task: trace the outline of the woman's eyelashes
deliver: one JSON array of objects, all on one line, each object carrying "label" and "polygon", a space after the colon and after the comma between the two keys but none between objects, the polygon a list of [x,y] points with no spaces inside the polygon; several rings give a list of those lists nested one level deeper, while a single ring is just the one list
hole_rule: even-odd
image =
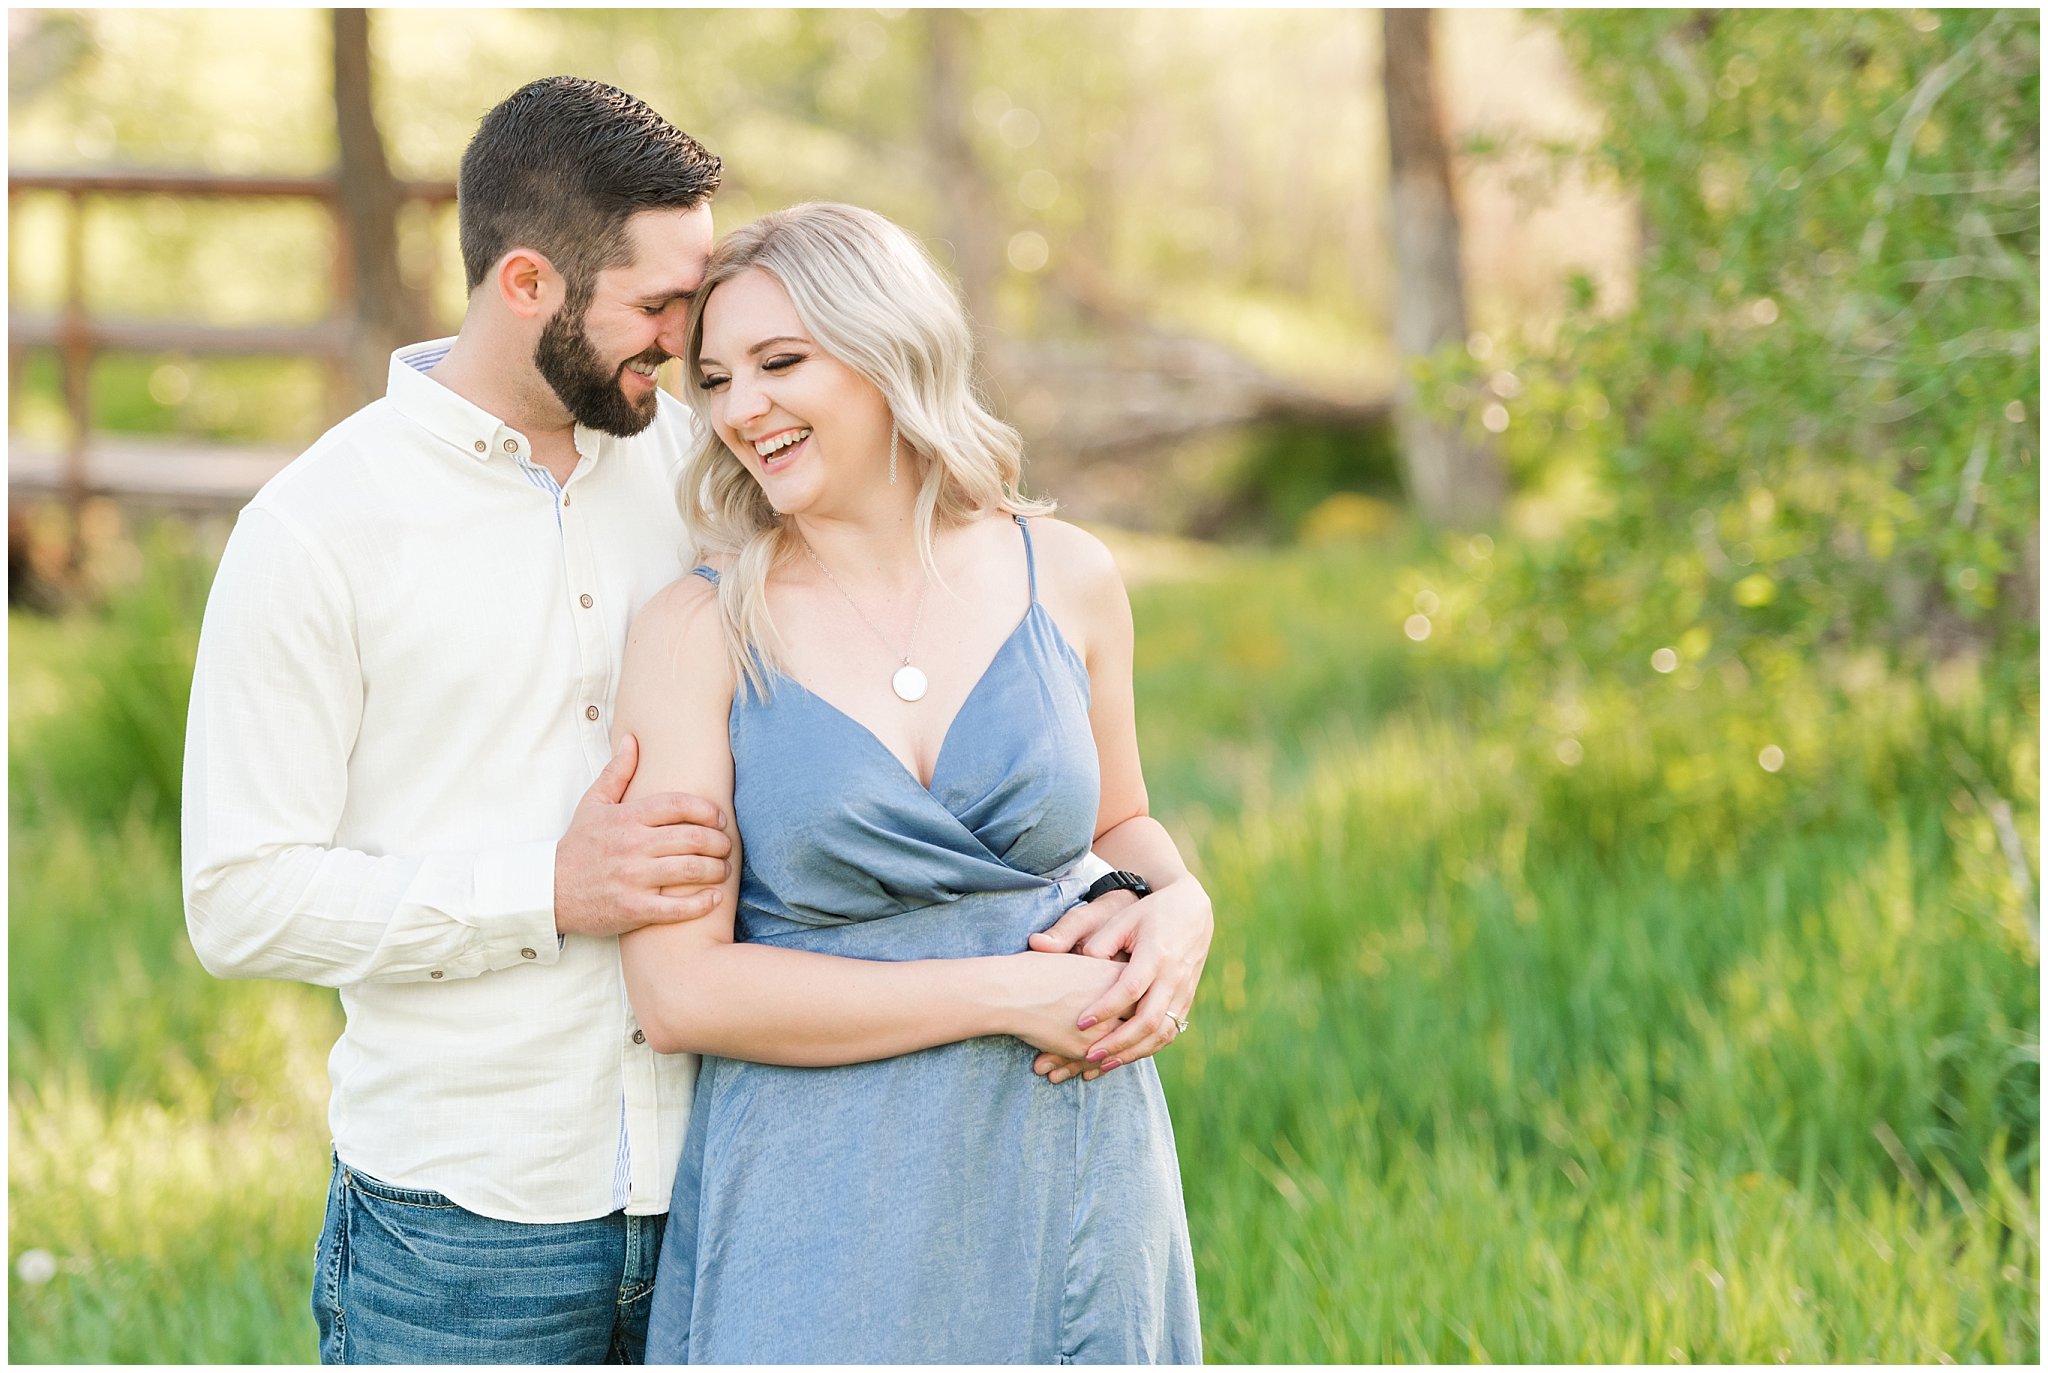
[{"label": "woman's eyelashes", "polygon": [[[776,354],[762,363],[762,370],[777,373],[785,372],[806,359],[804,354]],[[698,385],[703,391],[713,391],[730,380],[728,375],[721,373],[707,373],[700,378]]]}]

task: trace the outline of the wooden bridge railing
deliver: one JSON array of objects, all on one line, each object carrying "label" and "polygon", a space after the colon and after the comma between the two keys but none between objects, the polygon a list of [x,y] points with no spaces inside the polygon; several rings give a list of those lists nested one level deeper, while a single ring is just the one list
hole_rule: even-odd
[{"label": "wooden bridge railing", "polygon": [[[317,358],[326,364],[335,417],[348,408],[347,398],[364,384],[351,373],[351,357],[366,314],[353,281],[340,175],[274,176],[140,170],[41,171],[10,169],[7,181],[10,223],[22,195],[58,194],[67,200],[61,304],[54,316],[9,311],[9,389],[18,390],[23,354],[32,348],[55,350],[68,426],[61,456],[60,490],[75,510],[95,488],[89,461],[93,437],[91,373],[94,356],[104,352],[177,353],[211,356],[276,356]],[[189,321],[94,316],[87,307],[86,215],[93,198],[150,195],[204,200],[263,199],[313,200],[326,207],[335,232],[331,313],[326,319],[306,324],[213,326]],[[444,181],[400,181],[396,189],[407,200],[441,205],[455,200],[455,185]]]}]

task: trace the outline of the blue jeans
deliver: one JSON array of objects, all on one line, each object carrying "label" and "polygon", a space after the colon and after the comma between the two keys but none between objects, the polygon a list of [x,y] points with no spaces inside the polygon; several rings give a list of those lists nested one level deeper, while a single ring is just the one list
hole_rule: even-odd
[{"label": "blue jeans", "polygon": [[316,1256],[312,1304],[324,1364],[441,1363],[595,1364],[641,1362],[664,1217],[615,1214],[585,1222],[528,1224],[493,1219],[465,1210],[437,1192],[393,1187],[336,1160]]}]

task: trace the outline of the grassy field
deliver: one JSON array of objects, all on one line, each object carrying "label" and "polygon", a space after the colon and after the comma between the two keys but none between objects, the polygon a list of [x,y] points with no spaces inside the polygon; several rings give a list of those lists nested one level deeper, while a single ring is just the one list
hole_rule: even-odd
[{"label": "grassy field", "polygon": [[[1212,1361],[2036,1361],[2038,1357],[2038,959],[2029,900],[2000,833],[2000,803],[2038,872],[2038,720],[2030,669],[1955,663],[1921,682],[1856,657],[1779,675],[1591,684],[1564,701],[1529,701],[1525,682],[1471,670],[1444,642],[1403,636],[1415,591],[1398,545],[1267,554],[1136,548],[1141,722],[1155,804],[1199,854],[1221,927],[1191,1036],[1162,1060],[1176,1119]],[[307,1361],[315,1352],[306,1292],[326,1168],[324,1055],[339,1022],[332,994],[301,986],[213,982],[186,948],[177,892],[173,785],[201,571],[175,564],[104,618],[11,621],[10,1358],[15,1361]]]}]

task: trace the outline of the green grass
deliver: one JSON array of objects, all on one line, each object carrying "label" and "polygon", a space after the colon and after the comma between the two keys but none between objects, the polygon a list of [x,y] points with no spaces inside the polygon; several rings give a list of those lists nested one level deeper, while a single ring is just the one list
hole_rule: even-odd
[{"label": "green grass", "polygon": [[[1444,634],[1411,643],[1412,545],[1200,556],[1135,593],[1141,726],[1155,808],[1190,839],[1216,900],[1220,925],[1192,1035],[1162,1060],[1174,1112],[1213,1361],[2036,1361],[2038,1357],[2038,955],[1989,804],[2009,802],[2036,871],[2038,731],[2030,666],[1962,665],[1913,679],[1856,659],[1686,685],[1610,674],[1563,692],[1471,666]],[[10,1284],[10,1357],[18,1361],[309,1361],[314,1349],[305,1296],[326,1171],[324,1055],[339,1022],[330,992],[208,979],[185,944],[177,892],[174,807],[159,760],[176,754],[198,582],[171,564],[105,616],[11,622],[10,1263],[36,1248],[57,1260],[52,1280]],[[1778,773],[1757,765],[1765,743],[1785,753]]]}]

